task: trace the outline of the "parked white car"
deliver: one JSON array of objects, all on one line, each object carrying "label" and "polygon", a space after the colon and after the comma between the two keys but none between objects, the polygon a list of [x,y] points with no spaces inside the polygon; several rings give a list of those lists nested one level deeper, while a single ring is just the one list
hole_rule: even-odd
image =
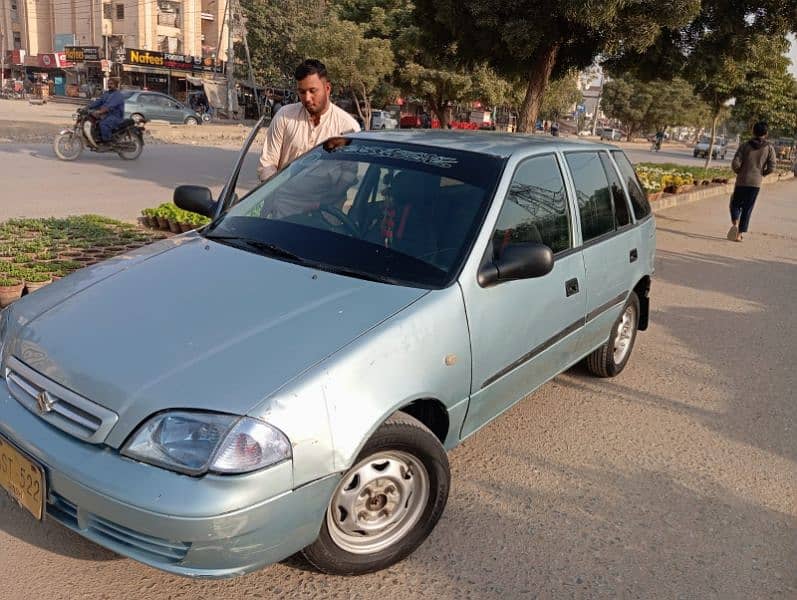
[{"label": "parked white car", "polygon": [[389,112],[382,110],[374,110],[372,113],[371,129],[395,129],[398,125],[398,121],[391,116]]}]

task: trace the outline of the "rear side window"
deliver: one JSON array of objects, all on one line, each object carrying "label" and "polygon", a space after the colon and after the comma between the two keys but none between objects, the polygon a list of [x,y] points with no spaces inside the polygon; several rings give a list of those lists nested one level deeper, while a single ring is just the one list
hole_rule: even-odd
[{"label": "rear side window", "polygon": [[567,199],[563,178],[556,158],[552,154],[529,159],[520,164],[516,170],[498,220],[493,237],[493,247],[494,259],[498,259],[506,246],[511,243],[534,242],[545,244],[555,253],[571,248],[570,224],[568,216]]},{"label": "rear side window", "polygon": [[637,220],[644,218],[651,213],[651,208],[646,195],[641,186],[630,162],[622,151],[612,151],[612,154],[625,180],[632,205],[634,214]]},{"label": "rear side window", "polygon": [[619,228],[630,224],[631,220],[626,195],[620,180],[610,158],[607,154],[602,152],[600,158],[609,182],[614,209],[615,221],[615,227]]},{"label": "rear side window", "polygon": [[566,159],[572,175],[576,190],[577,203],[580,215],[583,241],[585,242],[615,230],[615,221],[609,185],[601,160],[597,152],[566,153]]}]

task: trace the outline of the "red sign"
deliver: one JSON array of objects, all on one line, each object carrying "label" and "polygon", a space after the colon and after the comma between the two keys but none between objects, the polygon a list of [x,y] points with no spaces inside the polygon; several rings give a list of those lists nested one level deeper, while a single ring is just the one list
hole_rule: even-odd
[{"label": "red sign", "polygon": [[38,54],[38,63],[40,67],[49,68],[58,68],[72,66],[72,64],[66,60],[65,52],[56,52],[54,53]]},{"label": "red sign", "polygon": [[23,48],[9,51],[9,63],[16,65],[23,65],[25,62],[26,52]]}]

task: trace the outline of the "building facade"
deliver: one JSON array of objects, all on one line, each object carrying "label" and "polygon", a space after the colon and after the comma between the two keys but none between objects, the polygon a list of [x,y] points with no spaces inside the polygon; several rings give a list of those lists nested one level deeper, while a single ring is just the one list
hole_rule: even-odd
[{"label": "building facade", "polygon": [[[93,95],[98,84],[102,88],[102,79],[111,73],[122,77],[124,83],[134,87],[146,87],[172,93],[188,88],[188,80],[195,76],[201,78],[218,71],[221,64],[227,60],[228,37],[225,16],[226,0],[0,0],[0,49],[6,59],[6,76],[10,76],[15,67],[28,70],[53,71],[52,77],[65,77],[64,89],[74,93],[74,86],[78,87],[78,95]],[[85,56],[92,58],[78,63],[68,61],[65,52],[76,47],[91,49]],[[149,54],[149,62],[136,62],[130,58]],[[83,56],[73,50],[70,57]],[[182,83],[173,83],[171,79],[184,79]]]}]

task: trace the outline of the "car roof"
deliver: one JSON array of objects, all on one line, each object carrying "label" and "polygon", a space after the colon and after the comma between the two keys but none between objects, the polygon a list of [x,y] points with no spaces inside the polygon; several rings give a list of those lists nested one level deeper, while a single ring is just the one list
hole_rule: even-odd
[{"label": "car roof", "polygon": [[576,139],[555,138],[548,135],[522,134],[487,131],[413,129],[394,130],[360,132],[347,136],[359,139],[409,143],[486,154],[506,158],[515,154],[530,154],[532,150],[539,151],[555,149],[571,150],[580,149],[619,149],[614,145]]}]

